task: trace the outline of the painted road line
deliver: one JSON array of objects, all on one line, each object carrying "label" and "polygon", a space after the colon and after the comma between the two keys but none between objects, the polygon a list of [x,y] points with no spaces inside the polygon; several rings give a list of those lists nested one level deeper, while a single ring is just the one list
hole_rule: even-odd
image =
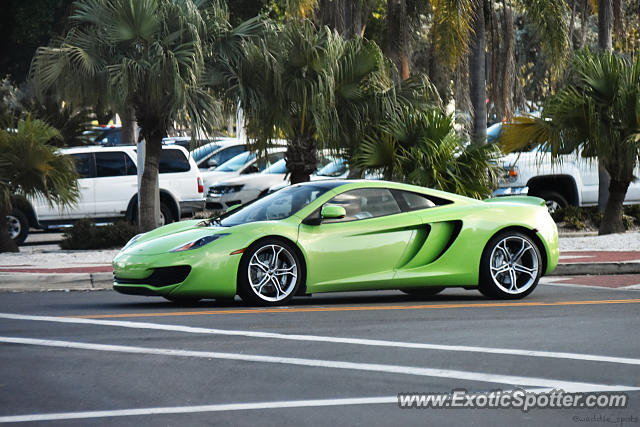
[{"label": "painted road line", "polygon": [[15,337],[0,337],[0,343],[28,345],[132,354],[148,354],[175,357],[200,358],[290,365],[320,368],[340,369],[443,378],[520,386],[528,386],[558,388],[568,392],[627,391],[640,390],[640,387],[633,387],[621,385],[609,385],[558,380],[545,378],[515,376],[456,370],[427,368],[420,367],[327,360],[244,354],[219,352],[196,351],[173,349],[100,344]]},{"label": "painted road line", "polygon": [[402,305],[370,306],[316,307],[301,307],[238,309],[190,311],[166,312],[127,313],[111,314],[101,314],[72,316],[78,318],[91,318],[95,319],[108,318],[123,318],[179,316],[211,315],[251,314],[276,313],[325,312],[358,311],[401,310],[436,309],[469,308],[485,308],[490,307],[494,308],[511,307],[550,307],[580,305],[623,304],[635,304],[640,303],[640,299],[616,299],[614,300],[588,300],[549,302],[528,302],[474,303],[446,304]]},{"label": "painted road line", "polygon": [[27,315],[0,313],[0,319],[25,320],[77,324],[83,324],[120,327],[136,329],[145,329],[169,331],[199,334],[206,334],[300,341],[345,344],[385,347],[444,351],[468,352],[552,358],[636,365],[640,365],[640,359],[620,357],[562,352],[557,352],[517,349],[432,344],[356,338],[274,333],[254,331],[230,330],[141,322],[106,320]]},{"label": "painted road line", "polygon": [[[383,396],[381,397],[369,397],[322,399],[285,401],[237,403],[186,406],[145,408],[75,412],[19,415],[9,416],[0,416],[0,423],[34,422],[39,421],[57,421],[64,420],[132,416],[155,415],[234,411],[269,409],[302,408],[383,404],[398,404],[398,396]],[[554,391],[549,388],[525,388],[524,391],[547,392]]]},{"label": "painted road line", "polygon": [[398,403],[398,396],[386,396],[384,397],[374,397],[327,399],[244,403],[221,404],[190,406],[145,408],[133,409],[76,412],[41,414],[9,416],[0,416],[0,423],[30,422],[39,421],[50,421],[94,418],[151,415],[195,413],[202,412],[210,412],[233,411],[264,409],[295,408],[359,405]]}]

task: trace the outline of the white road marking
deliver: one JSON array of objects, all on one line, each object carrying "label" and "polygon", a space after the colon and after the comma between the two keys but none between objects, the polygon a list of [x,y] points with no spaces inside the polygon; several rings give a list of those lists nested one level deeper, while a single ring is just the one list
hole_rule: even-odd
[{"label": "white road marking", "polygon": [[364,371],[455,379],[521,386],[530,386],[550,388],[559,388],[567,392],[618,391],[640,390],[640,387],[632,387],[620,385],[608,385],[531,377],[525,377],[445,369],[440,369],[394,365],[313,359],[231,353],[186,350],[114,345],[14,337],[0,337],[0,342],[17,344],[64,348],[135,354],[148,354],[177,357],[201,358],[295,365],[300,366]]},{"label": "white road marking", "polygon": [[[0,423],[7,423],[62,420],[96,418],[148,415],[181,414],[188,413],[234,411],[265,409],[320,407],[357,405],[387,404],[392,403],[398,404],[398,396],[383,396],[381,397],[367,397],[305,400],[260,402],[201,405],[191,406],[140,408],[132,409],[74,412],[0,416]],[[525,391],[534,391],[540,393],[553,391],[553,388],[524,388]]]},{"label": "white road marking", "polygon": [[0,313],[0,318],[19,320],[27,320],[79,324],[85,324],[121,327],[137,329],[146,329],[181,332],[200,334],[207,334],[301,341],[346,344],[385,347],[444,351],[465,352],[551,358],[613,363],[636,365],[640,365],[640,359],[632,358],[574,353],[485,347],[448,345],[354,338],[275,333],[254,331],[227,330],[143,322],[121,321],[93,319],[68,318],[49,316],[40,316]]},{"label": "white road marking", "polygon": [[0,423],[28,422],[78,419],[125,416],[169,414],[230,411],[264,409],[314,407],[375,404],[390,403],[397,403],[397,396],[354,398],[284,401],[245,403],[221,404],[190,406],[145,408],[133,409],[59,413],[7,416],[0,416]]}]

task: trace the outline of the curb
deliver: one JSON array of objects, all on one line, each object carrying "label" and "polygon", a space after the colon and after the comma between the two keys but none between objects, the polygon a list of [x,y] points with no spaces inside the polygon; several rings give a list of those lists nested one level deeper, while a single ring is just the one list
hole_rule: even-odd
[{"label": "curb", "polygon": [[547,276],[567,276],[590,275],[605,275],[628,274],[640,274],[640,262],[597,262],[593,263],[568,263],[558,264],[554,271]]},{"label": "curb", "polygon": [[113,273],[87,273],[65,274],[35,274],[27,273],[18,275],[0,274],[0,292],[12,292],[78,290],[101,290],[112,289],[113,283]]}]

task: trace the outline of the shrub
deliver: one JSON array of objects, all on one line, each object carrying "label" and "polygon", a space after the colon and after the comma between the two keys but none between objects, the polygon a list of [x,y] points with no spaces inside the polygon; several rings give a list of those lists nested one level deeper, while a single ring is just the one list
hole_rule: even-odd
[{"label": "shrub", "polygon": [[61,249],[101,249],[118,248],[124,246],[137,232],[136,226],[123,221],[119,221],[113,224],[102,226],[97,226],[90,220],[83,219],[79,221],[70,229],[64,233],[63,239],[60,243]]}]

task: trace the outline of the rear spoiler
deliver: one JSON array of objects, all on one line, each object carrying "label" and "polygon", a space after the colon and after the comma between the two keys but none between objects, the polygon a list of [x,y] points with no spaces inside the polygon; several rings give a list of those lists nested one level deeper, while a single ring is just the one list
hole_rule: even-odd
[{"label": "rear spoiler", "polygon": [[541,198],[532,196],[503,196],[499,197],[489,198],[482,200],[487,203],[498,202],[505,202],[510,203],[531,205],[540,206],[545,206],[545,200]]}]

